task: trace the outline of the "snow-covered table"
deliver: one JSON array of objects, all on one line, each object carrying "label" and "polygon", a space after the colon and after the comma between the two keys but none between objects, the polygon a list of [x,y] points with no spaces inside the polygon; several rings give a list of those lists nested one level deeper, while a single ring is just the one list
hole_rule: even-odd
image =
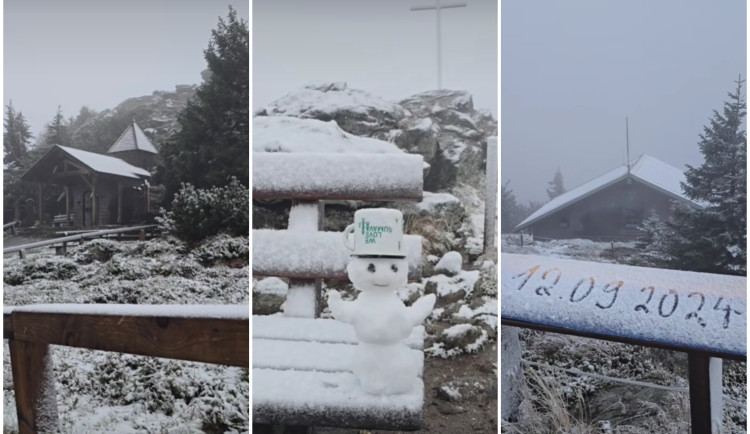
[{"label": "snow-covered table", "polygon": [[[254,316],[252,320],[253,348],[253,423],[397,430],[415,430],[421,427],[423,396],[423,381],[419,381],[415,389],[403,395],[375,396],[362,392],[348,366],[358,342],[351,326],[334,320],[324,319],[290,318],[275,316]],[[417,327],[405,343],[412,349],[411,355],[423,367],[423,346],[424,327]]]}]

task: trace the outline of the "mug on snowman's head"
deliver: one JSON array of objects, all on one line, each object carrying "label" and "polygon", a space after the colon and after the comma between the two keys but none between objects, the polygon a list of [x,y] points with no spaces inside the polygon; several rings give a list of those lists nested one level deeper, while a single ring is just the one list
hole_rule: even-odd
[{"label": "mug on snowman's head", "polygon": [[344,243],[348,249],[352,251],[352,256],[365,257],[400,258],[406,258],[403,242],[403,214],[398,210],[383,208],[372,208],[355,211],[354,222],[343,231]]}]

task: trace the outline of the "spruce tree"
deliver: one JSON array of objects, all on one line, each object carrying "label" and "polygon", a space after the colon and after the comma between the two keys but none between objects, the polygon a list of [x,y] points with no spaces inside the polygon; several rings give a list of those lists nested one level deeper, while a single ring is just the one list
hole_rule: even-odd
[{"label": "spruce tree", "polygon": [[21,112],[16,112],[12,105],[12,101],[5,107],[4,124],[4,163],[7,168],[12,167],[18,167],[26,154],[28,145],[31,138],[30,128]]},{"label": "spruce tree", "polygon": [[61,107],[59,105],[57,112],[54,118],[47,125],[45,133],[46,139],[45,141],[48,146],[59,145],[69,147],[72,141],[70,131],[69,133],[68,125],[63,116]]},{"label": "spruce tree", "polygon": [[548,182],[548,186],[547,190],[546,190],[550,200],[562,194],[566,191],[563,184],[563,177],[559,168],[558,167],[552,180]]},{"label": "spruce tree", "polygon": [[699,208],[683,204],[675,206],[675,214],[669,226],[674,233],[666,252],[673,257],[672,266],[676,268],[727,274],[746,274],[746,164],[746,132],[741,128],[746,115],[745,101],[742,95],[743,80],[739,78],[735,92],[729,94],[729,100],[724,103],[723,113],[714,110],[714,115],[700,136],[699,146],[705,162],[699,167],[689,166],[685,173],[686,182],[681,185],[687,197],[703,205]]},{"label": "spruce tree", "polygon": [[226,185],[235,176],[246,188],[249,184],[249,33],[247,23],[237,17],[236,11],[230,7],[226,21],[220,18],[217,29],[213,30],[208,48],[203,52],[209,69],[206,80],[197,90],[196,95],[179,116],[180,130],[165,143],[161,151],[163,167],[159,174],[167,189],[165,199],[169,200],[178,189],[180,183],[185,182],[200,188]]}]

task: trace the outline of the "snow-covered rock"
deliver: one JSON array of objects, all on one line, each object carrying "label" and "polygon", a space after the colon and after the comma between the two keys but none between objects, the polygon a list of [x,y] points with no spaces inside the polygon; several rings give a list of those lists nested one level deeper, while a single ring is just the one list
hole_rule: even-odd
[{"label": "snow-covered rock", "polygon": [[326,121],[335,121],[341,128],[350,133],[361,136],[373,136],[373,133],[385,133],[393,129],[404,115],[404,110],[397,104],[386,101],[381,98],[361,90],[351,89],[344,83],[316,83],[305,86],[271,103],[255,112],[255,117],[268,116],[289,116],[303,118],[310,118]]},{"label": "snow-covered rock", "polygon": [[458,274],[461,270],[462,262],[462,258],[460,253],[455,251],[450,251],[445,254],[436,265],[435,268],[438,271],[445,271],[451,276]]}]

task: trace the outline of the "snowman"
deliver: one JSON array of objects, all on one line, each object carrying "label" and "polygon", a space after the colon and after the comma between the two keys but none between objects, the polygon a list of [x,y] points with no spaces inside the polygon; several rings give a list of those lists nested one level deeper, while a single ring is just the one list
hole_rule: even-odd
[{"label": "snowman", "polygon": [[354,252],[347,267],[348,278],[361,293],[355,301],[349,302],[342,301],[340,292],[333,290],[328,293],[328,304],[334,319],[353,325],[359,343],[352,361],[353,374],[363,390],[369,393],[379,395],[399,394],[411,391],[418,379],[421,354],[410,350],[403,342],[420,323],[432,312],[436,295],[431,294],[420,298],[409,307],[405,306],[396,294],[396,290],[407,285],[408,266],[403,248],[403,219],[401,211],[381,208],[359,210],[355,214],[355,223],[346,228],[344,235],[345,246]]}]

